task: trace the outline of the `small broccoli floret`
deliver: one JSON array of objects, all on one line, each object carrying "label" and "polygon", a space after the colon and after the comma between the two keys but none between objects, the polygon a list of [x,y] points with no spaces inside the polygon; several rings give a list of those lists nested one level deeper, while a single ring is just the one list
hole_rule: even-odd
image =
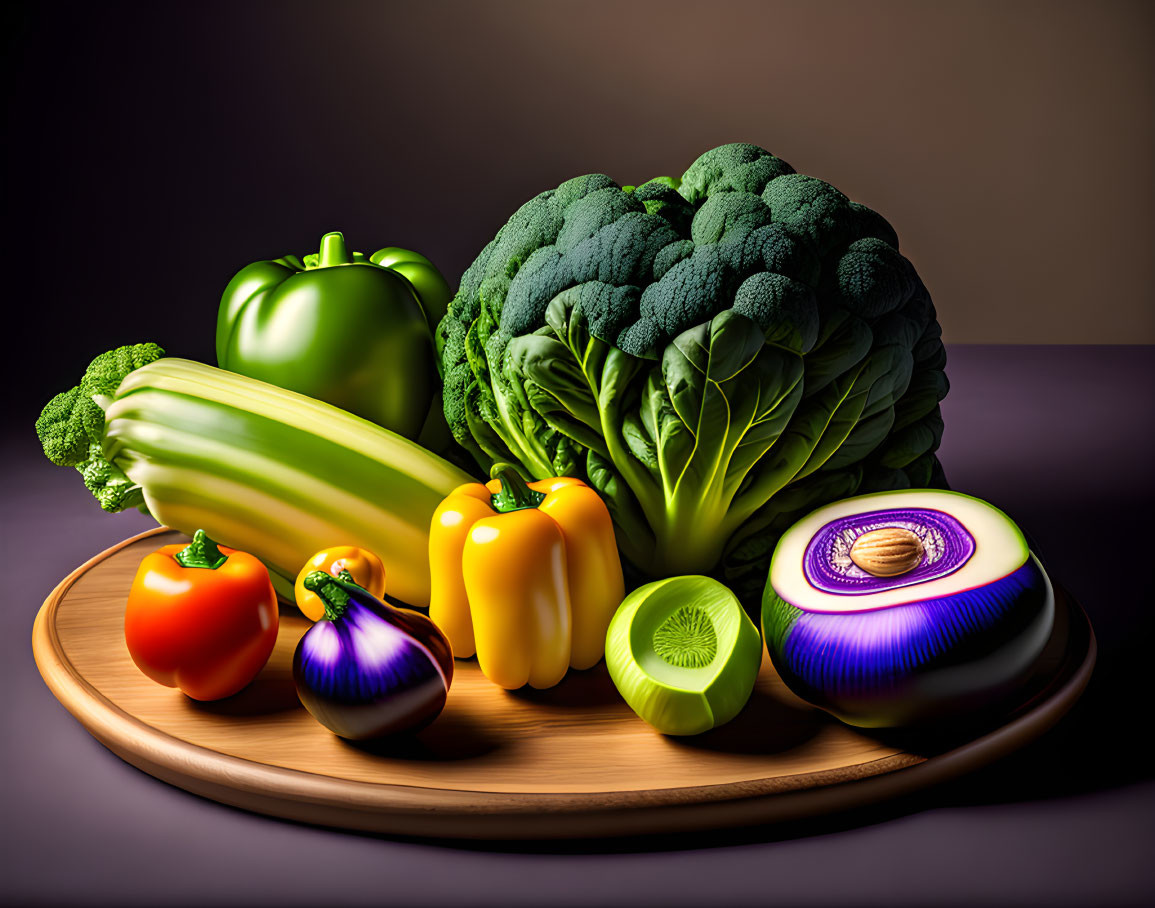
[{"label": "small broccoli floret", "polygon": [[[721,310],[729,307],[734,287],[734,275],[716,246],[709,245],[697,245],[690,256],[669,269],[660,280],[648,286],[642,293],[639,310],[642,319],[653,323],[658,330],[659,343],[664,343],[686,329],[704,322]],[[624,336],[617,338],[619,348],[633,355],[657,359],[656,350],[631,349],[623,344]]]},{"label": "small broccoli floret", "polygon": [[634,197],[643,202],[647,214],[656,215],[666,220],[679,236],[687,236],[694,213],[693,207],[687,204],[685,198],[678,192],[679,180],[668,177],[657,177],[639,186],[634,191]]},{"label": "small broccoli floret", "polygon": [[125,377],[134,370],[163,357],[164,351],[155,343],[123,346],[92,359],[79,385],[53,397],[44,408],[36,422],[36,431],[48,459],[59,466],[75,466],[105,510],[116,511],[143,504],[140,492],[116,466],[104,460],[101,450],[104,421],[104,407]]},{"label": "small broccoli floret", "polygon": [[76,466],[86,486],[100,504],[102,509],[109,512],[118,512],[133,507],[144,509],[144,501],[141,487],[130,480],[119,467],[104,459],[100,442],[93,442],[88,448],[89,458]]},{"label": "small broccoli floret", "polygon": [[758,195],[744,192],[725,192],[710,196],[694,216],[691,228],[691,238],[696,245],[711,244],[745,235],[758,228],[770,223],[771,211]]},{"label": "small broccoli floret", "polygon": [[43,409],[36,422],[36,431],[48,460],[59,466],[72,466],[83,460],[90,440],[82,417],[83,411],[87,405],[96,406],[91,401],[83,402],[78,406],[79,387],[74,387],[54,396]]},{"label": "small broccoli floret", "polygon": [[131,372],[164,356],[164,350],[155,343],[140,344],[123,346],[102,354],[93,359],[81,380],[80,389],[88,395],[112,396],[125,377]]},{"label": "small broccoli floret", "polygon": [[860,218],[853,214],[848,198],[834,187],[820,179],[800,174],[789,174],[768,183],[762,194],[763,201],[769,206],[774,220],[808,240],[824,255],[844,242]]},{"label": "small broccoli floret", "polygon": [[910,264],[890,245],[876,238],[865,238],[852,243],[838,262],[836,272],[841,305],[864,318],[871,319],[878,318],[904,304],[914,292],[914,280]]},{"label": "small broccoli floret", "polygon": [[100,441],[104,425],[103,401],[112,396],[125,376],[136,369],[162,357],[165,353],[157,344],[148,343],[121,347],[100,355],[91,361],[78,386],[55,396],[44,408],[36,422],[36,431],[49,460],[60,466],[76,466],[89,459],[89,444]]},{"label": "small broccoli floret", "polygon": [[694,162],[681,179],[680,192],[691,202],[697,204],[707,197],[718,191],[737,191],[761,193],[764,186],[779,176],[794,173],[793,168],[789,164],[757,146],[746,143],[731,143],[707,151]]},{"label": "small broccoli floret", "polygon": [[767,342],[775,343],[801,354],[809,352],[817,340],[819,329],[819,315],[816,300],[810,286],[780,274],[760,271],[745,280],[736,293],[733,309],[757,322],[765,333]]}]

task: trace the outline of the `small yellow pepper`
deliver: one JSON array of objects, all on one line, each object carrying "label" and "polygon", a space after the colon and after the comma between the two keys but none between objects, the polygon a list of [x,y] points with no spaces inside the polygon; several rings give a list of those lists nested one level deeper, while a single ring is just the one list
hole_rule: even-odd
[{"label": "small yellow pepper", "polygon": [[476,652],[481,670],[492,681],[505,689],[550,687],[558,683],[569,668],[592,668],[604,655],[607,626],[625,594],[622,573],[610,516],[598,494],[576,478],[558,477],[526,484],[514,471],[503,471],[500,479],[457,487],[440,505],[432,518],[430,538],[431,590],[430,617],[449,638],[455,657],[467,658]]},{"label": "small yellow pepper", "polygon": [[385,570],[381,560],[374,552],[360,547],[344,545],[326,548],[316,553],[308,560],[299,573],[295,583],[294,596],[297,606],[306,617],[315,622],[324,615],[324,601],[304,585],[305,578],[314,571],[323,571],[338,578],[342,570],[348,570],[355,583],[377,598],[383,598],[386,586]]}]

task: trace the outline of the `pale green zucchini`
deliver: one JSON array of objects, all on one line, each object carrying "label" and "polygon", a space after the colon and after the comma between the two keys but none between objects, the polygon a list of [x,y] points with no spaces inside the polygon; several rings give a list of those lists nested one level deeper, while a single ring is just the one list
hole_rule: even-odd
[{"label": "pale green zucchini", "polygon": [[292,582],[307,559],[319,549],[335,545],[358,545],[374,551],[385,564],[387,594],[416,606],[429,605],[428,533],[432,514],[445,495],[473,478],[416,443],[335,407],[270,384],[188,360],[165,357],[129,373],[106,408],[103,453],[142,488],[146,505],[157,521],[189,534],[200,528],[225,545],[251,552],[267,564],[279,593],[291,599]]}]

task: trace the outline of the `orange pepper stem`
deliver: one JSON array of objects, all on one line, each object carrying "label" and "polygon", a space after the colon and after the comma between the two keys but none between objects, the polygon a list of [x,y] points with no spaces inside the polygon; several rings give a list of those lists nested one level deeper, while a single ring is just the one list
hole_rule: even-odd
[{"label": "orange pepper stem", "polygon": [[198,529],[189,545],[173,556],[176,561],[184,568],[217,569],[226,562],[227,556],[221,553],[216,542],[209,538],[203,529]]},{"label": "orange pepper stem", "polygon": [[499,471],[497,477],[502,482],[500,491],[491,496],[491,505],[496,512],[505,513],[521,509],[536,508],[544,501],[546,495],[539,491],[531,490],[518,473],[510,468]]},{"label": "orange pepper stem", "polygon": [[[323,571],[314,571],[307,575],[303,582],[305,588],[319,597],[324,605],[324,619],[334,621],[343,616],[348,607],[350,596],[348,591],[330,575]],[[338,579],[346,583],[354,583],[352,576],[347,570],[343,570],[338,574]]]}]

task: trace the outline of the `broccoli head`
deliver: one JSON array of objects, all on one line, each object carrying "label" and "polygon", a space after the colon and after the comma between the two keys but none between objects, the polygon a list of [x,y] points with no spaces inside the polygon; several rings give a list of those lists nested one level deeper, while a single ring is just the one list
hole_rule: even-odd
[{"label": "broccoli head", "polygon": [[584,478],[602,493],[617,524],[622,549],[644,574],[713,570],[725,553],[749,563],[794,513],[861,490],[942,478],[933,453],[942,434],[938,403],[947,391],[940,331],[930,297],[911,264],[899,253],[896,233],[883,217],[753,144],[729,144],[703,154],[682,176],[623,186],[600,174],[577,177],[537,196],[519,208],[469,267],[437,333],[445,381],[444,410],[454,436],[484,467],[511,461],[532,477],[566,474]]}]

